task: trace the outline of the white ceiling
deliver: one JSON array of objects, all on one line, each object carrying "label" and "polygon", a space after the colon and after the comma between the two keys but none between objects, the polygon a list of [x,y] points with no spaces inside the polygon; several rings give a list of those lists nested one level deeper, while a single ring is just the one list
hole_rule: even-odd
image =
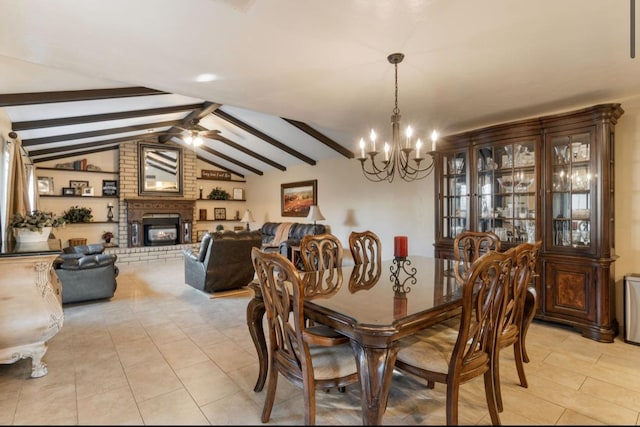
[{"label": "white ceiling", "polygon": [[[640,58],[630,58],[630,1],[579,0],[433,0],[429,1],[373,0],[109,0],[0,0],[0,94],[142,86],[175,94],[116,100],[4,108],[12,122],[209,101],[222,104],[221,109],[317,161],[341,155],[288,124],[279,117],[305,122],[353,152],[357,150],[356,142],[374,126],[383,138],[389,138],[394,89],[394,67],[386,61],[390,53],[401,52],[407,55],[398,68],[399,104],[403,125],[410,124],[425,140],[433,128],[445,135],[481,126],[607,102],[617,102],[640,93]],[[222,135],[289,167],[301,160],[275,149],[213,115],[199,122],[210,129],[222,129]],[[274,168],[235,150],[233,157],[264,172]],[[45,130],[19,132],[22,140],[51,134]],[[215,81],[200,83],[195,78],[204,72],[216,75]],[[185,113],[154,118],[158,121],[184,117]],[[129,120],[102,126],[125,126],[137,122]]]}]

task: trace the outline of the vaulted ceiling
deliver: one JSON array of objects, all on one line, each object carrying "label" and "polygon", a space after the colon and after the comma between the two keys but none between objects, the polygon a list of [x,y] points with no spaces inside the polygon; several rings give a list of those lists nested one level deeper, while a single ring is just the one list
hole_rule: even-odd
[{"label": "vaulted ceiling", "polygon": [[461,0],[268,0],[192,0],[181,2],[170,0],[56,0],[0,0],[0,107],[35,162],[96,150],[112,149],[121,142],[145,137],[182,144],[186,129],[212,130],[197,153],[203,160],[240,175],[261,174],[341,156],[352,158],[358,140],[373,127],[388,140],[394,99],[394,67],[386,61],[389,53],[402,52],[406,57],[398,67],[398,93],[403,125],[410,124],[425,140],[433,128],[445,135],[481,126],[608,102],[623,102],[625,98],[640,94],[640,64],[633,54],[631,7],[634,2],[608,2],[600,0],[541,0],[537,1],[487,0],[472,2]]},{"label": "vaulted ceiling", "polygon": [[[12,130],[21,140],[24,148],[35,163],[117,148],[118,144],[135,139],[160,143],[171,141],[194,149],[201,160],[242,177],[247,173],[262,175],[265,170],[286,170],[287,166],[300,162],[315,165],[317,161],[331,156],[333,152],[352,159],[353,153],[316,129],[300,121],[261,114],[197,99],[190,98],[143,87],[127,87],[110,89],[8,94],[0,95],[0,104],[12,119]],[[270,130],[278,129],[274,137],[261,130],[261,119]],[[203,142],[195,148],[187,136],[200,136]],[[277,138],[285,138],[286,143]]]}]

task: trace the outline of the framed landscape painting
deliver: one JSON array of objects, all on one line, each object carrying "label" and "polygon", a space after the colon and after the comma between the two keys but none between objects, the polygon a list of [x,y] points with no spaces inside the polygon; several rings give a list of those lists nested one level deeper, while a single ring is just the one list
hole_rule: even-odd
[{"label": "framed landscape painting", "polygon": [[317,180],[310,180],[297,182],[281,184],[281,215],[291,217],[307,217],[311,205],[317,204]]}]

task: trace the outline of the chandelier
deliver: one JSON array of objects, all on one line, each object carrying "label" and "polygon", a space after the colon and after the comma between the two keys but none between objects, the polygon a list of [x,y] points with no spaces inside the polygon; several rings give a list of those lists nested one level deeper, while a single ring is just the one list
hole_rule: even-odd
[{"label": "chandelier", "polygon": [[[377,136],[373,128],[370,133],[371,151],[365,153],[366,145],[364,138],[360,138],[360,157],[356,158],[361,162],[362,172],[369,181],[379,182],[385,180],[392,182],[397,173],[404,181],[412,181],[424,178],[430,174],[434,165],[431,153],[426,151],[420,138],[416,139],[414,146],[412,141],[413,131],[410,125],[406,127],[406,141],[401,141],[400,132],[400,111],[398,107],[398,64],[405,58],[403,53],[394,53],[387,57],[388,61],[395,66],[395,106],[391,117],[392,129],[391,145],[386,141],[383,146],[384,158],[380,160],[376,158],[379,153],[376,149],[376,140]],[[438,134],[435,130],[431,133],[432,147],[432,152],[434,152]],[[428,153],[429,157],[428,162],[422,163]]]}]

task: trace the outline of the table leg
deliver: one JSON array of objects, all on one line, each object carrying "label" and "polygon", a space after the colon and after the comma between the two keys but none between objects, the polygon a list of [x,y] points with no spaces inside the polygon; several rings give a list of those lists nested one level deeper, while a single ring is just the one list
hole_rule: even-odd
[{"label": "table leg", "polygon": [[259,375],[253,391],[258,392],[262,390],[266,381],[268,366],[268,351],[263,328],[263,319],[265,312],[265,306],[260,293],[259,289],[254,288],[254,296],[247,305],[247,325],[258,354],[259,368]]},{"label": "table leg", "polygon": [[380,348],[364,347],[355,340],[351,340],[351,344],[356,356],[361,386],[362,412],[362,417],[363,425],[381,425],[383,416],[386,409],[388,396],[394,368],[395,362],[399,347],[397,342],[392,342],[388,348]]}]

